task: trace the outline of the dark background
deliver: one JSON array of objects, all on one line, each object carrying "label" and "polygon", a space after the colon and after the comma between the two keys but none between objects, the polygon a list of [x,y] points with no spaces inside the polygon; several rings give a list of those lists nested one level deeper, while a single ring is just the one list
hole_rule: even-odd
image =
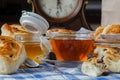
[{"label": "dark background", "polygon": [[[24,10],[31,11],[31,5],[27,3],[27,0],[0,0],[0,26],[1,26],[5,23],[19,23],[19,19],[21,15],[21,11]],[[101,0],[89,0],[89,2],[86,7],[85,14],[86,17],[89,24],[93,27],[95,27],[91,25],[94,24],[95,24],[99,25],[101,21]]]},{"label": "dark background", "polygon": [[19,23],[19,19],[21,15],[21,11],[24,10],[31,10],[31,6],[27,3],[27,0],[0,0],[0,26],[6,22],[9,23]]}]

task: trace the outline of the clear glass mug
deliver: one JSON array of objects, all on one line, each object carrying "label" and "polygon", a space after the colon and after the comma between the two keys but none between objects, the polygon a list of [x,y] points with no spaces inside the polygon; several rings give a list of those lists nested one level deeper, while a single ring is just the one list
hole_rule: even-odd
[{"label": "clear glass mug", "polygon": [[46,35],[49,37],[50,41],[53,51],[55,54],[58,61],[86,61],[93,50],[94,48],[94,40],[90,38],[92,37],[89,36],[90,33],[86,33],[74,32],[52,32]]},{"label": "clear glass mug", "polygon": [[[20,42],[22,42],[25,48],[25,50],[27,54],[27,57],[39,63],[42,63],[42,61],[39,60],[38,57],[41,57],[41,58],[46,58],[46,56],[47,54],[42,49],[40,45],[41,45],[40,37],[39,34],[18,34],[15,37],[16,40],[20,41]],[[45,48],[45,47],[44,47]],[[45,49],[44,50],[45,50]]]}]

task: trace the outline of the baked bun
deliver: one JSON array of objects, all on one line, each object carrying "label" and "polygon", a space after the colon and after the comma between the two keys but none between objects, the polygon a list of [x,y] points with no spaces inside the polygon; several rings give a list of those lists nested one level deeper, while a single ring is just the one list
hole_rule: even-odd
[{"label": "baked bun", "polygon": [[106,46],[99,45],[95,48],[94,53],[95,54],[97,55],[93,56],[90,60],[87,61],[89,62],[83,62],[82,67],[82,72],[87,75],[92,76],[99,76],[104,72],[108,71],[109,72],[120,72],[120,67],[119,69],[120,63],[120,49],[118,48],[114,48]]},{"label": "baked bun", "polygon": [[106,53],[115,54],[118,52],[117,50],[111,47],[99,45],[98,44],[94,50],[94,54],[98,56],[96,57],[103,58],[101,57],[105,56]]},{"label": "baked bun", "polygon": [[83,73],[89,76],[94,76],[94,77],[102,75],[103,72],[105,72],[105,67],[106,67],[102,61],[102,60],[97,59],[99,58],[94,57],[94,58],[90,60],[87,62],[83,62],[81,69]]},{"label": "baked bun", "polygon": [[[120,49],[119,47],[115,47],[116,44],[112,43],[114,42],[108,43],[110,42],[106,43],[108,42],[96,42],[95,45],[96,46],[93,52],[93,55],[91,59],[89,60],[87,61],[89,62],[83,62],[82,67],[82,72],[87,75],[92,76],[99,76],[104,72],[108,71],[109,72],[120,72],[120,67],[119,69],[120,63]],[[109,25],[98,27],[94,33],[94,38],[97,39],[101,40],[105,41],[104,40],[107,41],[107,39],[105,40],[105,38],[102,38],[101,34],[120,34],[120,24],[111,24],[113,25]]]},{"label": "baked bun", "polygon": [[113,54],[105,54],[107,55],[103,58],[104,60],[105,65],[106,63],[106,69],[110,71],[111,72],[120,72],[120,66],[119,68],[120,64],[120,55],[116,54],[112,55]]},{"label": "baked bun", "polygon": [[0,36],[0,74],[9,74],[17,71],[21,64],[25,61],[26,57],[26,55],[23,45],[14,39],[10,37],[6,36]]},{"label": "baked bun", "polygon": [[98,27],[95,31],[94,34],[94,39],[98,40],[96,39],[102,39],[101,36],[101,34],[120,34],[120,24],[114,24],[110,25],[107,25]]},{"label": "baked bun", "polygon": [[100,35],[103,31],[105,27],[106,26],[101,26],[97,28],[94,34],[94,38],[97,39],[101,38],[100,37]]},{"label": "baked bun", "polygon": [[[76,31],[74,31],[69,29],[61,28],[51,28],[53,29],[49,29],[46,34],[46,36],[50,37],[48,38],[53,37],[53,33],[54,34],[54,38],[61,38],[58,36],[65,36],[63,37],[67,36],[71,36],[71,34],[65,34],[68,33],[72,33]],[[59,35],[59,33],[60,33],[60,34]]]},{"label": "baked bun", "polygon": [[1,35],[6,36],[14,37],[16,34],[29,34],[29,32],[28,32],[19,24],[12,24],[10,25],[6,23],[2,25],[1,30]]},{"label": "baked bun", "polygon": [[49,29],[47,32],[47,33],[54,32],[75,32],[73,30],[62,28],[51,28],[53,29]]},{"label": "baked bun", "polygon": [[112,24],[114,25],[110,25],[106,26],[107,27],[103,30],[102,34],[120,34],[120,24]]}]

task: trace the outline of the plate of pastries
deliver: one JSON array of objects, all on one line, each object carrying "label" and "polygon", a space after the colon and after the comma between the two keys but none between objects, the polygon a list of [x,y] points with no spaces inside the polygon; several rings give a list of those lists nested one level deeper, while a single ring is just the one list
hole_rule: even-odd
[{"label": "plate of pastries", "polygon": [[120,73],[120,67],[119,69],[120,63],[120,24],[114,24],[110,25],[106,25],[98,27],[92,34],[92,36],[95,41],[95,48],[93,52],[91,53],[94,55],[85,62],[84,61],[81,67],[81,71],[83,72],[83,74],[89,75],[87,76],[92,76],[96,77],[97,76],[101,76],[105,73]]}]

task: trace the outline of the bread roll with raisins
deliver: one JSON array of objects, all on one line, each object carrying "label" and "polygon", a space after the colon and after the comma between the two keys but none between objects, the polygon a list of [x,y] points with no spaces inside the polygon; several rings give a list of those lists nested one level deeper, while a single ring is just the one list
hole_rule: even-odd
[{"label": "bread roll with raisins", "polygon": [[104,64],[102,59],[97,59],[99,58],[95,57],[90,60],[87,61],[89,62],[83,62],[81,69],[83,73],[89,76],[93,76],[94,77],[102,75],[103,72],[105,72],[105,68],[106,66]]},{"label": "bread roll with raisins", "polygon": [[26,58],[26,54],[24,48],[24,46],[20,43],[14,39],[10,37],[6,36],[0,36],[0,74],[10,74],[16,72],[20,66],[25,60]]}]

